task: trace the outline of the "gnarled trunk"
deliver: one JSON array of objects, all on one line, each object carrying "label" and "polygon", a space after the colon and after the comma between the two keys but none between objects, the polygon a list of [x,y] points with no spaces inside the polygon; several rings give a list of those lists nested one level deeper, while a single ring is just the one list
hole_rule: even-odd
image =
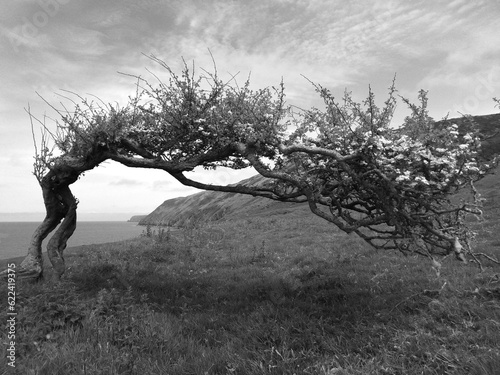
[{"label": "gnarled trunk", "polygon": [[77,205],[77,201],[72,194],[68,186],[59,189],[58,199],[64,210],[64,218],[61,224],[49,241],[47,247],[47,253],[50,261],[53,267],[53,280],[58,281],[65,271],[65,264],[63,254],[64,249],[66,248],[68,239],[72,236],[76,228],[77,217],[76,213]]},{"label": "gnarled trunk", "polygon": [[47,236],[56,229],[59,224],[62,223],[47,244],[47,251],[49,259],[54,269],[53,280],[58,280],[64,272],[65,267],[64,263],[63,252],[67,245],[67,241],[73,233],[76,227],[76,213],[77,201],[69,188],[69,184],[74,182],[74,177],[67,179],[57,175],[55,172],[51,171],[40,182],[46,211],[46,215],[43,221],[33,233],[28,249],[28,253],[19,266],[17,276],[21,278],[39,279],[43,277],[43,268],[42,243]]},{"label": "gnarled trunk", "polygon": [[[32,236],[27,255],[17,269],[17,277],[39,279],[43,274],[42,241],[60,225],[47,244],[47,253],[54,270],[53,279],[58,281],[65,271],[65,264],[63,254],[69,239],[75,231],[77,219],[76,211],[78,200],[73,196],[69,186],[76,181],[82,173],[97,166],[108,157],[104,149],[89,149],[86,157],[80,157],[66,155],[53,159],[49,170],[39,181],[42,190],[46,214],[45,218],[35,231]],[[0,277],[7,275],[7,271],[0,272]]]},{"label": "gnarled trunk", "polygon": [[42,242],[57,226],[60,223],[64,216],[64,211],[62,210],[57,196],[49,186],[42,186],[44,203],[46,208],[46,215],[43,221],[34,232],[32,236],[27,255],[20,265],[20,269],[18,272],[18,276],[22,278],[39,278],[43,276]]}]

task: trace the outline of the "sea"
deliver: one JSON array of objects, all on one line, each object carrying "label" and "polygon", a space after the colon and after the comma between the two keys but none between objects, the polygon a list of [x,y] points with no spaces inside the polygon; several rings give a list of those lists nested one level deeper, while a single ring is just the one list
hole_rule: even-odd
[{"label": "sea", "polygon": [[[68,248],[76,246],[114,242],[134,238],[140,236],[146,228],[136,224],[138,223],[122,221],[79,221],[73,235],[68,242]],[[0,259],[6,259],[25,255],[32,235],[34,231],[41,222],[0,222]],[[46,239],[43,244],[43,251],[45,251]]]}]

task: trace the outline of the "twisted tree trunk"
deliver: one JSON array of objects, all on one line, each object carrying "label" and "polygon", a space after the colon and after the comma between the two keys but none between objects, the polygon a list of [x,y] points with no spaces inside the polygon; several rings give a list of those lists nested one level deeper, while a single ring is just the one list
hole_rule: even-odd
[{"label": "twisted tree trunk", "polygon": [[58,280],[64,272],[64,263],[63,252],[66,247],[67,241],[73,233],[76,227],[76,213],[77,201],[69,188],[69,184],[74,181],[74,174],[72,173],[63,177],[57,175],[55,171],[50,171],[40,182],[46,211],[46,215],[43,221],[34,232],[31,239],[25,259],[21,262],[18,272],[18,277],[23,278],[33,278],[38,279],[43,277],[43,268],[42,243],[47,236],[56,229],[59,224],[62,223],[49,241],[47,247],[48,256],[54,268],[54,272],[53,279]]},{"label": "twisted tree trunk", "polygon": [[74,232],[76,228],[77,218],[76,212],[77,206],[77,201],[71,192],[68,186],[66,186],[59,190],[58,198],[60,206],[64,209],[64,218],[61,224],[49,241],[47,247],[47,253],[50,261],[53,267],[53,280],[58,281],[65,271],[65,265],[63,253],[67,245],[67,242]]},{"label": "twisted tree trunk", "polygon": [[28,252],[25,258],[20,265],[20,268],[17,273],[19,278],[35,278],[37,279],[43,277],[42,241],[54,230],[64,217],[64,212],[58,199],[57,195],[48,183],[48,181],[41,181],[44,202],[46,210],[46,215],[43,221],[33,233],[28,249]]}]

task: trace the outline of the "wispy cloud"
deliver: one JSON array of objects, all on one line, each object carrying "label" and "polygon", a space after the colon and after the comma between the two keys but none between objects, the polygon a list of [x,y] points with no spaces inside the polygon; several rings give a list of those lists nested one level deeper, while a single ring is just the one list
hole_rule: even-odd
[{"label": "wispy cloud", "polygon": [[172,187],[172,186],[176,184],[174,183],[170,180],[156,180],[152,182],[152,186],[154,190],[164,190],[164,191]]},{"label": "wispy cloud", "polygon": [[118,180],[114,180],[109,182],[109,185],[116,186],[138,186],[143,185],[145,184],[141,181],[139,181],[131,179],[120,179]]},{"label": "wispy cloud", "polygon": [[[396,72],[399,92],[411,98],[421,88],[430,90],[430,106],[438,118],[453,108],[471,108],[474,114],[494,110],[487,95],[500,96],[500,79],[496,79],[500,53],[497,47],[500,27],[500,7],[497,1],[438,0],[430,2],[405,0],[342,1],[338,0],[305,0],[203,1],[113,0],[59,1],[21,0],[0,4],[0,34],[2,90],[0,96],[0,145],[4,153],[12,155],[19,150],[20,170],[32,163],[32,146],[29,118],[23,111],[29,102],[34,113],[42,117],[45,111],[54,115],[34,92],[39,93],[52,104],[57,105],[62,99],[55,94],[60,88],[83,94],[94,94],[106,101],[124,102],[134,91],[134,79],[118,75],[117,71],[148,76],[146,68],[159,71],[143,54],[155,54],[177,70],[182,64],[181,57],[209,70],[212,66],[211,51],[216,61],[219,74],[229,77],[239,72],[238,81],[244,81],[250,72],[254,87],[277,85],[283,77],[288,102],[305,107],[320,104],[314,90],[304,76],[331,89],[337,97],[347,88],[364,96],[369,83],[381,97]],[[91,189],[97,185],[113,187],[117,197],[128,197],[149,188],[154,192],[145,199],[150,202],[167,199],[166,190],[179,194],[181,190],[162,175],[149,179],[135,169],[130,177],[114,167],[106,167],[106,173],[93,172],[80,181],[78,195],[89,199],[103,199]],[[205,181],[224,182],[243,176],[233,171],[210,175],[202,171],[198,176]],[[2,172],[17,173],[2,159]],[[2,207],[11,203],[0,196]]]}]

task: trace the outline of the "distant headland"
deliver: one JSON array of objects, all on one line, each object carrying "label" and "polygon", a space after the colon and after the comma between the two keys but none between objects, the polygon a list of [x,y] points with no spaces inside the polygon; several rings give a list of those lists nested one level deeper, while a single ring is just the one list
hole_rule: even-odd
[{"label": "distant headland", "polygon": [[139,222],[148,215],[136,215],[132,216],[129,220],[126,221],[131,222]]}]

